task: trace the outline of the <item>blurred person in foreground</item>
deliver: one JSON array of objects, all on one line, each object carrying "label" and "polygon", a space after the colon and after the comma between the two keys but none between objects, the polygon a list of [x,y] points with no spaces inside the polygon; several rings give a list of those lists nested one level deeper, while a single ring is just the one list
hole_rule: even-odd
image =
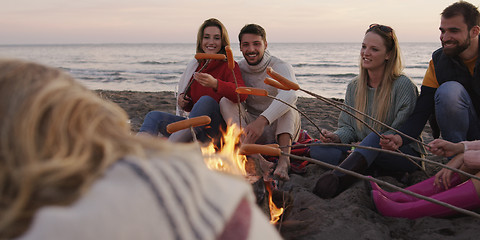
[{"label": "blurred person in foreground", "polygon": [[281,238],[258,208],[250,185],[240,178],[208,170],[204,163],[198,144],[178,145],[161,140],[153,141],[146,137],[139,138],[131,133],[126,113],[118,106],[102,99],[60,70],[33,63],[14,60],[0,60],[0,238],[37,239],[264,239]]}]

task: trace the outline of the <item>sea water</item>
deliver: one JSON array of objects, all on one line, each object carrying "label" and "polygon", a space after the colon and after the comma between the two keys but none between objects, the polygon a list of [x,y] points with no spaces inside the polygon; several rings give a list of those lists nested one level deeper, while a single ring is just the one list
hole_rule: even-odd
[{"label": "sea water", "polygon": [[[145,91],[149,92],[168,91],[175,91],[179,79],[189,61],[195,56],[195,44],[170,44],[160,43],[158,44],[74,44],[52,45],[0,45],[0,58],[18,58],[37,62],[64,69],[86,86],[91,89]],[[361,43],[269,43],[268,48],[271,54],[289,63],[293,66],[297,80],[301,87],[326,97],[343,98],[347,84],[359,73],[359,58]],[[405,68],[404,72],[419,87],[421,83],[433,51],[440,47],[440,43],[400,43]],[[237,44],[232,44],[234,57],[237,61],[243,58]],[[308,96],[300,92],[300,96]]]}]

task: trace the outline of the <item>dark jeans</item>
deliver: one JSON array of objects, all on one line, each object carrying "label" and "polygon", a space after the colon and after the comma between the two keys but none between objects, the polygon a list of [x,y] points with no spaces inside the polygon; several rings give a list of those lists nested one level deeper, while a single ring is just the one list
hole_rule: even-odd
[{"label": "dark jeans", "polygon": [[480,139],[480,123],[476,112],[469,94],[460,83],[454,81],[450,81],[440,85],[435,94],[435,113],[437,122],[443,139],[453,142],[459,142],[469,140],[476,140]]},{"label": "dark jeans", "polygon": [[[220,132],[220,128],[225,129],[226,125],[221,115],[219,105],[214,99],[209,96],[202,96],[194,105],[189,115],[190,118],[206,115],[211,118],[211,123],[208,125],[195,127],[195,132],[199,140],[203,142],[209,141],[213,138],[219,137]],[[171,135],[165,130],[168,124],[186,119],[186,118],[172,114],[158,111],[151,111],[146,116],[139,132],[145,132],[150,134],[156,136],[160,133],[168,138]]]},{"label": "dark jeans", "polygon": [[[404,157],[399,156],[372,150],[356,148],[355,150],[364,156],[369,166],[373,165],[376,168],[388,171],[411,172],[417,170],[417,166],[409,160]],[[348,153],[346,152],[352,148],[344,147],[319,146],[310,146],[310,156],[315,159],[335,165],[338,165],[345,157]],[[362,146],[380,148],[379,142],[380,138],[375,133],[371,133],[366,137],[364,138],[360,144]],[[420,154],[414,150],[410,145],[400,147],[400,151],[406,154],[418,157]]]}]

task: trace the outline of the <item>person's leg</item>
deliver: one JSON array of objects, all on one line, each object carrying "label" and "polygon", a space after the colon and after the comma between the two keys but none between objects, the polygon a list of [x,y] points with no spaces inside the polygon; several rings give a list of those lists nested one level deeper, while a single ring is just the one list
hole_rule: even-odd
[{"label": "person's leg", "polygon": [[[189,118],[192,118],[205,115],[211,117],[211,123],[205,126],[194,127],[194,129],[198,139],[203,142],[211,141],[212,138],[218,137],[220,133],[220,129],[225,129],[225,123],[221,115],[220,110],[219,104],[214,99],[209,96],[202,96],[194,105],[189,115]],[[187,142],[192,140],[191,129],[185,129],[172,134],[169,139],[170,141],[179,142]]]},{"label": "person's leg", "polygon": [[[434,185],[436,176],[433,176],[423,181],[406,188],[405,189],[419,194],[427,197],[432,195],[437,194],[446,190],[443,186],[438,186]],[[370,185],[372,190],[378,191],[386,197],[391,200],[400,203],[417,201],[420,199],[413,196],[399,191],[397,192],[389,192],[382,189],[377,183],[370,181]],[[459,174],[453,173],[450,181],[452,187],[453,187],[463,182]]]},{"label": "person's leg", "polygon": [[[290,146],[293,141],[297,141],[300,131],[300,118],[299,113],[293,110],[289,110],[272,124],[269,126],[274,126],[275,130],[275,134],[276,140],[280,146]],[[274,172],[274,176],[275,176],[282,180],[289,180],[288,172],[290,168],[290,157],[284,155],[280,155],[277,166]],[[282,151],[289,154],[291,150],[291,147],[282,148]]]},{"label": "person's leg", "polygon": [[[405,157],[391,154],[382,152],[379,152],[377,156],[374,160],[371,166],[376,169],[387,172],[406,172],[410,173],[419,170],[418,163],[417,161],[411,160]],[[404,145],[398,149],[403,153],[412,156],[416,157],[420,157],[420,153],[416,152],[410,145]]]},{"label": "person's leg", "polygon": [[204,142],[209,141],[213,138],[219,137],[220,133],[220,129],[225,130],[226,124],[221,114],[219,104],[216,100],[209,96],[202,96],[197,102],[194,106],[189,116],[192,117],[196,117],[204,115],[211,117],[211,122],[209,125],[196,128],[197,136],[199,140]]},{"label": "person's leg", "polygon": [[441,133],[443,139],[456,143],[461,141],[479,139],[480,137],[480,132],[479,123],[475,109],[468,93],[460,83],[453,81],[444,83],[436,90],[435,97],[435,114]]},{"label": "person's leg", "polygon": [[[350,175],[336,170],[332,170],[321,175],[316,184],[313,190],[315,194],[323,198],[333,198],[345,190],[354,183],[357,179]],[[364,173],[370,164],[372,164],[375,159],[378,155],[378,151],[356,148],[339,166],[339,167],[362,174]],[[376,134],[372,133],[363,139],[359,145],[379,148],[379,138]]]},{"label": "person's leg", "polygon": [[[396,155],[378,151],[357,148],[356,151],[363,155],[367,161],[368,165],[383,170],[397,172],[412,172],[418,169],[417,165],[406,158],[401,156]],[[373,133],[366,136],[360,144],[361,146],[372,147],[376,148],[381,149],[381,146],[379,145],[380,137]],[[402,153],[413,156],[418,157],[421,155],[416,151],[409,145],[404,145],[399,149]]]},{"label": "person's leg", "polygon": [[171,135],[166,130],[167,125],[174,122],[175,122],[186,119],[182,117],[167,113],[158,111],[151,111],[146,115],[143,123],[139,131],[139,133],[147,133],[157,137],[159,133],[160,133],[166,137],[168,137]]},{"label": "person's leg", "polygon": [[[242,125],[242,127],[246,126],[246,113],[244,108],[242,104],[235,103],[226,98],[221,98],[219,103],[221,115],[223,116],[224,120],[227,124],[235,124],[238,126]],[[241,125],[239,119],[240,121],[239,114],[241,112],[242,114]],[[239,105],[241,109],[239,111]]]},{"label": "person's leg", "polygon": [[334,165],[338,165],[347,155],[349,153],[347,153],[350,148],[344,147],[326,146],[316,145],[312,145],[314,146],[310,146],[310,157],[317,160]]},{"label": "person's leg", "polygon": [[[275,176],[282,180],[286,181],[290,180],[289,179],[288,171],[290,167],[290,159],[288,156],[282,155],[280,156],[279,157],[278,162],[276,168],[274,172],[274,176]],[[290,146],[292,142],[290,134],[286,133],[285,133],[278,135],[278,144],[281,146]],[[286,148],[282,148],[282,151],[289,154],[291,149],[292,148],[288,147]]]},{"label": "person's leg", "polygon": [[[345,190],[353,184],[357,180],[355,177],[337,170],[332,170],[326,172],[320,176],[312,192],[318,196],[322,198],[332,198],[336,196]],[[366,171],[367,167],[367,163],[364,157],[358,152],[354,150],[338,167],[348,170],[362,174]]]},{"label": "person's leg", "polygon": [[[376,208],[378,212],[385,216],[394,217],[414,219],[427,216],[440,217],[450,216],[456,213],[456,211],[425,200],[421,200],[410,202],[401,203],[392,201],[392,200],[386,197],[379,191],[373,190],[372,193],[372,197]],[[480,199],[478,193],[478,181],[471,179],[450,189],[434,195],[430,196],[431,198],[465,209],[472,210],[480,207]]]}]

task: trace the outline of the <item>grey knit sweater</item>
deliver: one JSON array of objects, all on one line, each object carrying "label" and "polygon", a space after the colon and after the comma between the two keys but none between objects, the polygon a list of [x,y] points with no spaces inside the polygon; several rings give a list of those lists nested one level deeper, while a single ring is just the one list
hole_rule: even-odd
[{"label": "grey knit sweater", "polygon": [[[418,94],[418,89],[410,79],[404,75],[400,75],[394,82],[391,94],[391,107],[384,123],[398,130],[400,126],[409,116],[413,112]],[[357,120],[346,113],[342,111],[340,114],[338,122],[338,128],[335,132],[340,138],[342,143],[348,143],[357,142],[363,140],[367,135],[371,133],[371,130],[366,127],[359,129],[357,125]],[[348,84],[345,96],[345,104],[354,107],[355,103],[355,95],[358,79],[355,78]],[[376,104],[374,101],[375,88],[368,88],[367,109],[367,114],[372,116],[372,110]],[[371,127],[372,125],[372,120],[365,120]],[[395,133],[391,130],[389,130],[384,133],[389,134]],[[380,131],[380,129],[376,129],[375,130]]]}]

